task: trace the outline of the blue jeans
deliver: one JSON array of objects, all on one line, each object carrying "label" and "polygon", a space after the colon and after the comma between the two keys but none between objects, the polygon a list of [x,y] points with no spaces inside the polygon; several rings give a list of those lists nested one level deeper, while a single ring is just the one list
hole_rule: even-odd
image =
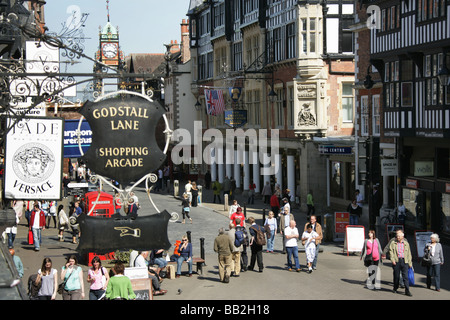
[{"label": "blue jeans", "polygon": [[427,266],[427,274],[426,283],[428,288],[431,288],[432,278],[434,274],[435,284],[436,290],[440,290],[440,269],[441,265],[439,264],[433,264],[435,265]]},{"label": "blue jeans", "polygon": [[315,256],[314,260],[312,264],[312,268],[316,268],[318,255],[320,246],[320,244],[316,244],[316,247]]},{"label": "blue jeans", "polygon": [[193,261],[192,257],[189,261],[187,261],[189,257],[180,256],[177,260],[177,275],[180,275],[181,273],[181,269],[182,263],[186,260],[188,264],[189,268],[189,274],[193,273],[192,272],[192,267]]},{"label": "blue jeans", "polygon": [[271,230],[271,235],[267,240],[267,251],[273,251],[274,247],[274,240],[275,234],[275,230]]},{"label": "blue jeans", "polygon": [[294,247],[286,247],[287,257],[287,263],[289,268],[292,268],[291,256],[293,255],[296,269],[300,269],[299,261],[298,256],[298,247],[296,246]]},{"label": "blue jeans", "polygon": [[159,268],[163,268],[167,265],[167,261],[163,258],[155,258],[154,262],[157,266],[158,265]]},{"label": "blue jeans", "polygon": [[40,249],[41,237],[41,228],[32,228],[33,236],[33,240],[35,248],[35,249],[39,250]]},{"label": "blue jeans", "polygon": [[358,225],[359,219],[360,218],[356,215],[352,215],[351,213],[350,218],[349,225]]}]

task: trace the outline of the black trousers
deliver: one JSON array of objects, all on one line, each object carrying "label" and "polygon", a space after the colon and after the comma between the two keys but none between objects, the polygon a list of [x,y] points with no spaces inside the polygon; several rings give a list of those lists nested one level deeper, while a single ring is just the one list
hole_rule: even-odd
[{"label": "black trousers", "polygon": [[409,266],[405,263],[404,258],[399,258],[399,260],[393,268],[394,286],[394,290],[397,290],[399,286],[400,278],[400,274],[401,272],[403,279],[406,293],[407,292],[409,292],[409,287],[408,270]]},{"label": "black trousers", "polygon": [[253,270],[255,265],[255,262],[257,262],[259,270],[260,271],[262,271],[264,267],[263,265],[262,246],[254,244],[254,245],[251,246],[251,255],[250,264],[248,268],[251,270]]}]

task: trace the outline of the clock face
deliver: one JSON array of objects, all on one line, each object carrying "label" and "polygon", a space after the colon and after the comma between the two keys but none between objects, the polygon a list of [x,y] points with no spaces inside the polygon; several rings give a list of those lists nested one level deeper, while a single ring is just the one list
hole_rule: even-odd
[{"label": "clock face", "polygon": [[102,51],[103,55],[107,58],[112,58],[116,57],[118,52],[118,48],[117,44],[111,43],[106,43],[102,45]]}]

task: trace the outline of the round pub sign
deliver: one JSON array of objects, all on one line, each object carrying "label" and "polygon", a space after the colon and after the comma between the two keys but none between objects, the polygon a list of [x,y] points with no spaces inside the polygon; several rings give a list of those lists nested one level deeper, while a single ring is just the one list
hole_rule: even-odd
[{"label": "round pub sign", "polygon": [[138,96],[133,96],[125,98],[111,98],[95,102],[87,101],[79,111],[87,119],[92,131],[92,144],[82,158],[90,169],[97,174],[105,176],[117,181],[124,186],[136,181],[160,167],[166,157],[157,144],[155,134],[155,129],[159,120],[164,115],[164,108],[157,102],[148,100]]}]

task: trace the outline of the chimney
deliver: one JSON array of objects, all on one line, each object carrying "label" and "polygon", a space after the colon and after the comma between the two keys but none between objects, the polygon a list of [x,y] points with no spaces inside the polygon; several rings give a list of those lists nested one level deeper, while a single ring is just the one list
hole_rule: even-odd
[{"label": "chimney", "polygon": [[190,50],[189,26],[189,19],[183,19],[181,25],[181,60],[183,64],[191,59]]}]

